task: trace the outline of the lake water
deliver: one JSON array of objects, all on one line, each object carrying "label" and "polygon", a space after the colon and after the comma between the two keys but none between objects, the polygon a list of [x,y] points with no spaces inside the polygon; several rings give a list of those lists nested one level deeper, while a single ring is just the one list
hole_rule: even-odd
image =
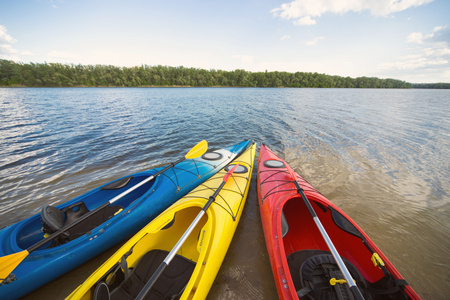
[{"label": "lake water", "polygon": [[[113,179],[174,161],[203,139],[208,141],[210,149],[221,148],[245,139],[266,144],[323,194],[353,218],[373,240],[423,299],[448,299],[450,286],[450,90],[307,89],[211,88],[91,88],[31,89],[2,88],[0,94],[0,228],[38,213],[44,204],[61,203]],[[221,269],[207,299],[277,299],[260,221],[254,178],[243,216]],[[112,253],[113,249],[108,252],[27,296],[26,299],[63,299]]]}]

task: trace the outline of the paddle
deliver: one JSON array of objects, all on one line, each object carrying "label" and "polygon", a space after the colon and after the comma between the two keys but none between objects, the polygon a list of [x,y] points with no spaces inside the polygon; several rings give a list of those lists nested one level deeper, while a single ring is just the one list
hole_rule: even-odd
[{"label": "paddle", "polygon": [[187,159],[191,159],[196,158],[202,155],[206,152],[208,145],[204,139],[195,146],[182,158],[170,164],[161,170],[118,195],[112,199],[84,215],[75,221],[63,227],[46,238],[40,241],[23,251],[0,257],[0,283],[7,278],[12,271],[33,251],[59,236],[65,231],[73,227],[102,209],[108,206],[131,192],[146,183],[152,180],[164,172],[173,167],[177,164]]},{"label": "paddle", "polygon": [[293,170],[288,167],[287,168],[290,174],[293,178],[297,191],[301,196],[309,211],[314,221],[326,243],[332,254],[339,268],[343,274],[348,285],[354,296],[358,300],[365,300],[361,292],[357,286],[346,266],[326,231],[316,214],[313,208],[308,199],[304,193],[304,189],[301,187],[297,181]]},{"label": "paddle", "polygon": [[165,269],[171,261],[183,244],[194,229],[211,204],[215,201],[215,199],[229,178],[235,170],[240,164],[236,164],[235,166],[226,173],[221,184],[216,190],[212,196],[210,196],[208,201],[188,228],[177,243],[164,260],[141,291],[135,300],[142,300],[151,289],[155,283],[162,274]]}]

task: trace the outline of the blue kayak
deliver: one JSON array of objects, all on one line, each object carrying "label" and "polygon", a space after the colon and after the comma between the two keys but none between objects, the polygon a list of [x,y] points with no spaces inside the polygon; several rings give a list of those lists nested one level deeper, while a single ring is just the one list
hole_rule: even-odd
[{"label": "blue kayak", "polygon": [[[0,299],[17,299],[55,279],[129,237],[133,235],[172,204],[219,171],[247,148],[249,141],[244,141],[229,147],[205,153],[202,157],[182,161],[153,179],[148,181],[105,208],[100,210],[46,244],[32,252],[0,283]],[[89,212],[108,202],[132,187],[137,185],[164,168],[156,168],[118,179],[97,188],[58,206],[45,206],[41,213],[0,230],[0,257],[20,252],[43,240],[45,235],[51,234]]]}]

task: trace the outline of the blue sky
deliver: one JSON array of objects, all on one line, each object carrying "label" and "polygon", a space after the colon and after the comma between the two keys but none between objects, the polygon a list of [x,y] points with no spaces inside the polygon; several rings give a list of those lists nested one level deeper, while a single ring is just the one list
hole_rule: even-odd
[{"label": "blue sky", "polygon": [[123,0],[0,0],[0,58],[23,62],[53,62],[81,64],[101,64],[121,66],[156,65],[180,66],[209,69],[260,71],[314,72],[351,77],[365,76],[398,79],[410,82],[450,82],[450,0],[444,0],[262,0],[217,1],[197,0]]}]

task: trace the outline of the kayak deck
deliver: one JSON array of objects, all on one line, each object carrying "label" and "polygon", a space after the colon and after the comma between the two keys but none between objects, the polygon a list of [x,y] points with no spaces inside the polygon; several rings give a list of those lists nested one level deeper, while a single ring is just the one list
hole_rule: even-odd
[{"label": "kayak deck", "polygon": [[[224,176],[230,168],[239,163],[240,165],[231,176],[207,211],[201,218],[166,269],[147,295],[145,299],[170,299],[175,296],[184,299],[205,299],[221,265],[232,239],[242,213],[250,185],[256,146],[252,145],[230,164],[171,206],[141,230],[126,243],[69,296],[68,299],[92,299],[95,290],[106,284],[108,293],[112,299],[134,299],[138,294],[198,215],[210,197],[222,183]],[[139,272],[138,278],[132,278],[131,272]]]},{"label": "kayak deck", "polygon": [[[258,165],[258,196],[263,228],[271,265],[280,299],[310,299],[311,296],[322,299],[352,299],[352,294],[337,263],[311,214],[316,214],[342,260],[366,299],[420,299],[385,256],[355,222],[335,205],[323,196],[264,145],[262,145]],[[305,201],[297,190],[294,180],[298,183],[315,212],[310,212]]]}]

